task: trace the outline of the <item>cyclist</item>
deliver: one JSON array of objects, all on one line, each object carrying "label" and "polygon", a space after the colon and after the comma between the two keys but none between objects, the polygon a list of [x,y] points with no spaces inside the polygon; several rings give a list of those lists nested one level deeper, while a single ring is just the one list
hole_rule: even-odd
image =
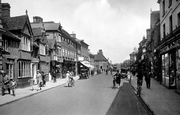
[{"label": "cyclist", "polygon": [[143,81],[143,74],[142,70],[143,72],[142,68],[143,70],[143,65],[142,60],[139,60],[137,71],[137,94],[140,95],[141,93],[142,88],[141,88]]}]

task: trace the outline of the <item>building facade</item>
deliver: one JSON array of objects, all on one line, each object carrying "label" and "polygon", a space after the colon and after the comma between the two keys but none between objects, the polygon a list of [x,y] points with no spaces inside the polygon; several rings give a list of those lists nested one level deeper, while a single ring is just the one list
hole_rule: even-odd
[{"label": "building facade", "polygon": [[31,77],[31,53],[32,51],[31,46],[31,42],[33,38],[33,34],[29,19],[27,14],[25,15],[13,17],[10,17],[10,5],[7,3],[3,3],[1,4],[2,8],[2,18],[3,28],[9,31],[11,33],[7,33],[7,35],[12,35],[12,34],[18,39],[7,40],[10,38],[9,37],[5,35],[3,39],[3,45],[4,49],[3,58],[3,70],[5,70],[9,75],[11,77],[17,81],[18,85],[18,87],[24,87],[28,86],[28,81]]},{"label": "building facade", "polygon": [[97,54],[94,56],[94,60],[95,66],[98,70],[104,71],[108,69],[109,69],[109,62],[108,61],[103,54],[102,50],[99,50]]},{"label": "building facade", "polygon": [[162,83],[169,88],[175,88],[178,90],[180,90],[180,48],[180,39],[179,41],[180,35],[180,1],[178,0],[158,0],[158,2],[160,6],[160,44],[157,49],[159,52],[160,57],[161,61],[161,71]]}]

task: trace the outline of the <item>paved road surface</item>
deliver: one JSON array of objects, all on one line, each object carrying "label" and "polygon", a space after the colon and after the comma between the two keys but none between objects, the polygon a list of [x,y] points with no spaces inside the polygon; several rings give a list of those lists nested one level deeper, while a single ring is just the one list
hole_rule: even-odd
[{"label": "paved road surface", "polygon": [[[32,96],[4,106],[0,107],[0,114],[3,115],[107,115],[115,115],[122,111],[118,111],[121,110],[125,110],[130,111],[134,108],[133,113],[140,115],[142,115],[138,113],[146,113],[137,99],[132,95],[134,94],[127,95],[130,93],[126,93],[125,89],[129,88],[132,88],[130,87],[126,87],[123,90],[123,86],[120,90],[116,89],[112,89],[112,76],[108,75],[101,74],[101,75],[94,76],[88,79],[76,81],[75,87],[69,88],[71,87],[68,87],[60,86],[52,89]],[[134,105],[139,105],[135,108]],[[124,99],[122,98],[127,97],[129,98]],[[140,108],[141,112],[140,110],[136,108]],[[122,113],[122,115],[126,115],[125,114]],[[128,112],[124,111],[124,113]],[[125,86],[127,85],[122,85]],[[134,103],[136,104],[131,104]]]}]

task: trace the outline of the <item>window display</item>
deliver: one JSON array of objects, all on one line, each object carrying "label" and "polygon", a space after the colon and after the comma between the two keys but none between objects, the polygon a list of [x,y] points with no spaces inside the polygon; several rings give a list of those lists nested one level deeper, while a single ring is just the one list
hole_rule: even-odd
[{"label": "window display", "polygon": [[166,84],[164,85],[169,86],[169,56],[167,52],[165,55],[162,55],[162,80],[163,84]]},{"label": "window display", "polygon": [[176,82],[177,88],[176,86],[177,90],[180,90],[180,49],[178,49],[176,55],[176,64],[177,62],[176,67]]}]

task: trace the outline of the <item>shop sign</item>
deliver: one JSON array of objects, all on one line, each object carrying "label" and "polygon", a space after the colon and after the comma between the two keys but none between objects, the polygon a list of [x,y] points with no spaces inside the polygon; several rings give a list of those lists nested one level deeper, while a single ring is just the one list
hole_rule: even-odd
[{"label": "shop sign", "polygon": [[83,61],[84,59],[84,57],[78,57],[78,61]]},{"label": "shop sign", "polygon": [[63,58],[58,58],[58,62],[63,62]]}]

